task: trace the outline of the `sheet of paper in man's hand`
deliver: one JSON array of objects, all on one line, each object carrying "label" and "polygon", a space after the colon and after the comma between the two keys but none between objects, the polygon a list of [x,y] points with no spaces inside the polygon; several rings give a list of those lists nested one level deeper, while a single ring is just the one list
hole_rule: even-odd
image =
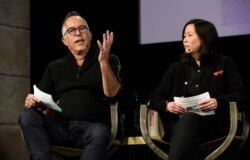
[{"label": "sheet of paper in man's hand", "polygon": [[34,92],[34,96],[36,96],[41,102],[43,104],[47,107],[57,111],[61,112],[62,110],[54,101],[51,95],[44,92],[39,89],[38,89],[36,85],[33,85]]}]

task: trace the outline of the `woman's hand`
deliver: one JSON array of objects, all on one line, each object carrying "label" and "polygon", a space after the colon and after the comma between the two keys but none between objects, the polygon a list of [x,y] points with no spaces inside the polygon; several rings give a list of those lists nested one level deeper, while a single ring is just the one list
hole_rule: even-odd
[{"label": "woman's hand", "polygon": [[177,103],[173,101],[172,102],[168,102],[166,108],[166,110],[170,112],[171,113],[178,114],[182,114],[186,112],[187,112],[187,111],[186,107],[181,104]]},{"label": "woman's hand", "polygon": [[199,102],[199,109],[203,111],[211,111],[217,109],[217,104],[218,106],[217,101],[215,98],[211,98],[207,100],[201,100],[203,101]]}]

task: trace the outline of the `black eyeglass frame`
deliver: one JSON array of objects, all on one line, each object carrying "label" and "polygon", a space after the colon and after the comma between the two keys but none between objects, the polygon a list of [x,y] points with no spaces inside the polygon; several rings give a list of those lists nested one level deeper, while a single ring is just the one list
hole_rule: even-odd
[{"label": "black eyeglass frame", "polygon": [[76,35],[77,30],[81,33],[86,33],[88,30],[89,32],[89,30],[88,26],[84,25],[82,25],[76,28],[77,27],[71,27],[67,29],[63,35],[64,37],[68,32],[69,35],[74,36]]}]

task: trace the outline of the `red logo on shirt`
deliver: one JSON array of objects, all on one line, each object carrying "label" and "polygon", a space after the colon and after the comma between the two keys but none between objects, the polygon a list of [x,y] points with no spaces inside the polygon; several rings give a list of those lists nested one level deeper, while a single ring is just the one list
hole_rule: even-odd
[{"label": "red logo on shirt", "polygon": [[216,71],[212,74],[214,74],[214,76],[222,75],[223,74],[223,70],[218,70],[220,71]]}]

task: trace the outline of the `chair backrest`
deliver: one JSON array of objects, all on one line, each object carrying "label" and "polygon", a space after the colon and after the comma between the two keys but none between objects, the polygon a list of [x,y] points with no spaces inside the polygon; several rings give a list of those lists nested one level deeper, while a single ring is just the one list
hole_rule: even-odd
[{"label": "chair backrest", "polygon": [[[228,134],[223,137],[199,145],[199,149],[202,150],[208,150],[212,149],[212,153],[211,151],[205,158],[207,160],[213,160],[219,157],[222,153],[226,151],[232,143],[234,141],[239,141],[237,150],[238,149],[240,149],[245,143],[247,139],[249,132],[249,123],[245,112],[239,112],[237,108],[236,102],[230,102],[229,106],[230,108],[230,129],[228,133]],[[171,144],[162,140],[162,124],[160,117],[155,114],[158,118],[154,117],[154,125],[155,123],[157,127],[148,126],[153,123],[148,123],[152,117],[152,113],[150,112],[157,112],[148,108],[146,104],[142,104],[140,107],[140,127],[142,135],[146,143],[152,151],[164,160],[168,160],[168,153],[165,151],[160,147],[156,145],[155,141],[165,144],[170,146]],[[242,127],[241,131],[239,131],[238,123],[242,123]],[[152,129],[154,129],[153,134],[151,133]]]}]

